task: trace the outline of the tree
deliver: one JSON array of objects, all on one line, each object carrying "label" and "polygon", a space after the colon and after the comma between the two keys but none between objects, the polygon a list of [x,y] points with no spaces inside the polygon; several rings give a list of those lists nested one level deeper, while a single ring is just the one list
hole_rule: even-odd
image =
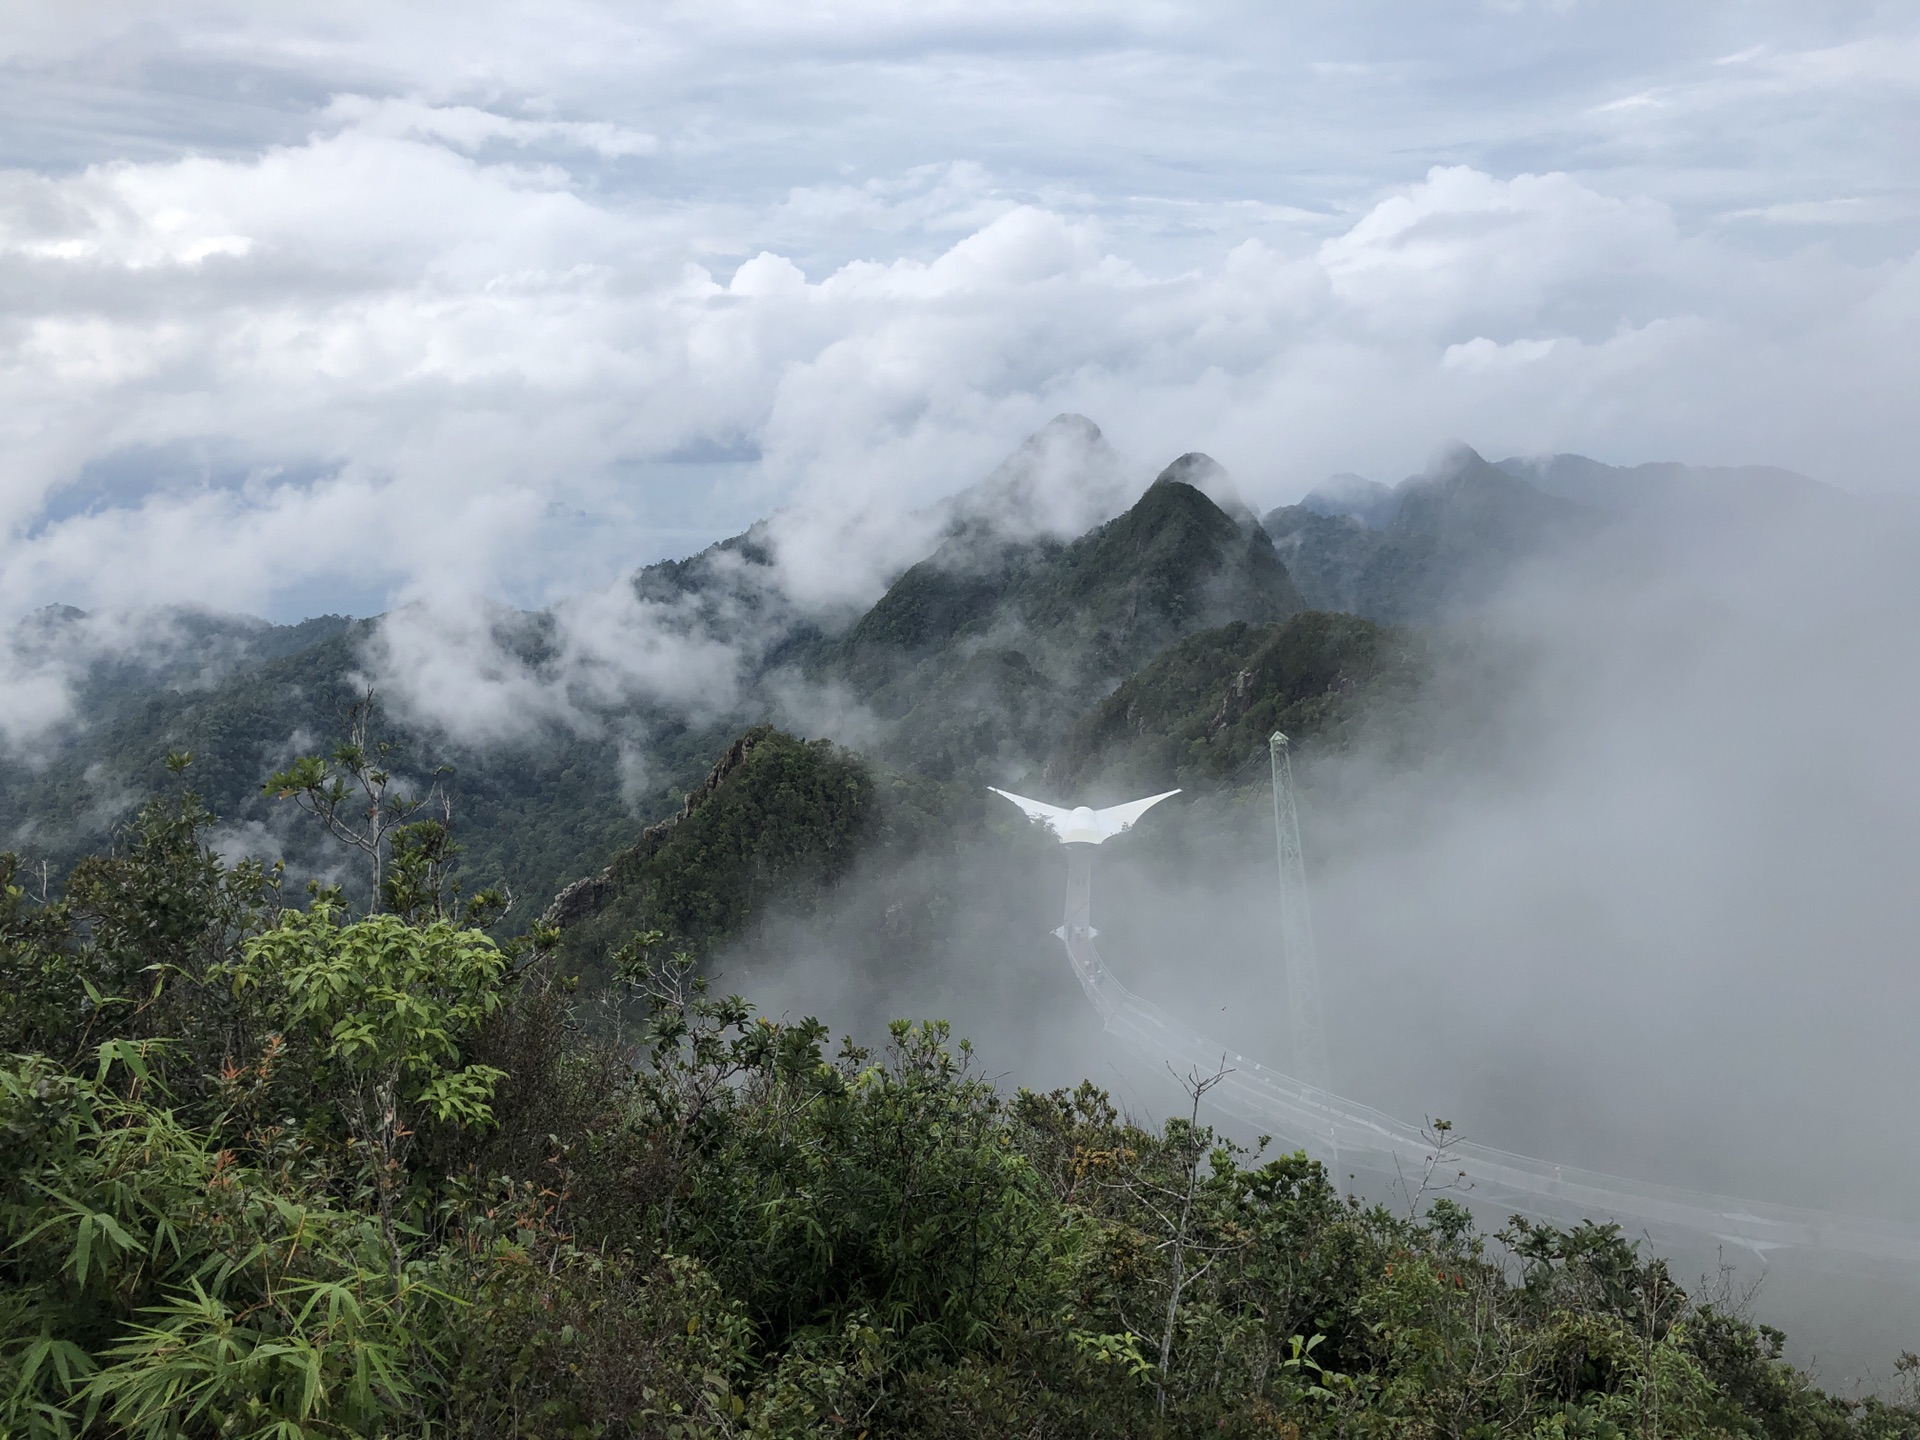
[{"label": "tree", "polygon": [[307,912],[290,912],[272,929],[248,942],[234,977],[237,990],[264,990],[270,1007],[283,1015],[289,1031],[304,1038],[319,1080],[339,1103],[355,1142],[364,1147],[375,1188],[382,1229],[398,1275],[401,1259],[393,1206],[411,1139],[423,1118],[476,1127],[492,1123],[491,1099],[504,1072],[490,1065],[461,1063],[461,1048],[504,1003],[505,956],[485,934],[441,920],[415,927],[392,915],[376,915],[342,927],[332,905],[323,899]]},{"label": "tree", "polygon": [[486,928],[503,918],[513,907],[512,891],[503,883],[476,891],[463,902],[454,869],[461,848],[454,841],[452,800],[439,781],[449,771],[442,766],[424,794],[410,795],[391,770],[392,745],[374,735],[375,694],[371,688],[345,714],[346,736],[328,756],[303,755],[265,781],[263,793],[290,800],[316,818],[331,835],[364,856],[369,876],[369,915],[384,909],[413,923],[452,918]]},{"label": "tree", "polygon": [[[163,1036],[212,1050],[211,1060],[232,1043],[221,997],[200,983],[236,955],[243,940],[274,921],[281,908],[281,867],[247,859],[228,866],[206,841],[214,819],[196,793],[185,788],[151,800],[121,829],[111,853],[83,857],[67,875],[62,894],[51,893],[44,871],[24,887],[17,857],[0,854],[0,1050],[39,1051],[75,1062],[114,1036]],[[184,774],[191,756],[169,756],[170,772]]]}]

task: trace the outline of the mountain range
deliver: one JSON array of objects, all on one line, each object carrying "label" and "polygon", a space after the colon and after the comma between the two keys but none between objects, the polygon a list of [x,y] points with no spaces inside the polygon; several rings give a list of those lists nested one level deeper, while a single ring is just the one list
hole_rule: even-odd
[{"label": "mountain range", "polygon": [[[1432,637],[1494,597],[1519,573],[1601,540],[1632,546],[1738,519],[1757,506],[1836,504],[1843,497],[1789,471],[1606,466],[1571,454],[1491,463],[1462,446],[1393,488],[1347,475],[1257,519],[1222,468],[1202,453],[1179,456],[1137,494],[1098,428],[1083,417],[1059,416],[990,476],[921,518],[931,543],[864,611],[842,615],[798,604],[785,584],[778,527],[767,521],[686,559],[645,566],[627,583],[659,637],[727,658],[731,687],[698,703],[641,685],[586,694],[560,716],[492,738],[464,737],[403,689],[375,693],[396,771],[449,793],[469,874],[505,880],[519,898],[512,925],[546,912],[612,944],[617,929],[660,925],[703,947],[738,932],[766,893],[823,888],[879,837],[904,856],[952,824],[979,824],[986,782],[1100,796],[1137,786],[1229,787],[1258,773],[1266,733],[1285,728],[1311,757],[1372,727],[1410,724],[1432,663]],[[191,781],[225,822],[225,844],[285,854],[297,870],[335,876],[328,853],[260,784],[297,753],[327,750],[404,617],[318,617],[292,626],[186,609],[118,618],[57,607],[26,617],[9,637],[16,668],[66,674],[79,716],[41,748],[0,756],[0,845],[59,863],[96,843],[161,780],[169,752],[192,753]],[[539,696],[576,684],[568,615],[557,609],[490,616],[487,644]],[[803,744],[770,725],[826,731],[842,744]]]}]

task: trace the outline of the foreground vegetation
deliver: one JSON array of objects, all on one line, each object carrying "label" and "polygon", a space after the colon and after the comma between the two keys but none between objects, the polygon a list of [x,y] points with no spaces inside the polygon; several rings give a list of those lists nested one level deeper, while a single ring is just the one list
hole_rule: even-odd
[{"label": "foreground vegetation", "polygon": [[1342,1197],[1313,1162],[1238,1150],[1191,1115],[1151,1131],[1120,1117],[1100,1091],[999,1094],[938,1024],[897,1025],[883,1054],[830,1045],[818,1023],[776,1024],[712,993],[657,933],[639,933],[605,959],[608,993],[585,994],[557,970],[551,931],[496,944],[497,897],[453,893],[445,834],[427,819],[393,831],[371,914],[349,914],[337,891],[288,897],[274,869],[222,862],[205,844],[210,816],[185,790],[146,808],[111,853],[80,862],[61,887],[0,859],[0,1433],[24,1436],[1423,1436],[1920,1437],[1920,1410],[1829,1397],[1780,1359],[1782,1336],[1690,1295],[1610,1227],[1513,1227],[1493,1246],[1444,1195],[1395,1213]]}]

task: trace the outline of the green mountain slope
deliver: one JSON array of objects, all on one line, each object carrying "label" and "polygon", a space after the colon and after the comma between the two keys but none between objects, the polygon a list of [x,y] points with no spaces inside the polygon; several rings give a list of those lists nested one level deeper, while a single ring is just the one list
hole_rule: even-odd
[{"label": "green mountain slope", "polygon": [[1391,724],[1412,704],[1429,665],[1425,647],[1411,632],[1384,627],[1352,615],[1307,611],[1279,624],[1253,625],[1239,622],[1188,637],[1168,648],[1075,724],[1047,767],[1047,778],[1066,794],[1098,782],[1117,792],[1166,785],[1203,788],[1264,777],[1261,767],[1268,736],[1277,729],[1306,742],[1341,743],[1368,723]]},{"label": "green mountain slope", "polygon": [[1042,760],[1077,713],[1171,642],[1186,634],[1233,621],[1274,621],[1303,609],[1303,601],[1267,533],[1247,514],[1237,519],[1180,474],[1205,478],[1206,457],[1186,456],[1169,467],[1129,510],[1069,544],[998,541],[974,527],[949,537],[935,554],[907,571],[848,633],[827,671],[845,678],[893,728],[878,744],[878,754],[942,779],[1016,774]]},{"label": "green mountain slope", "polygon": [[[47,761],[0,757],[0,844],[62,863],[100,841],[129,808],[161,786],[169,752],[190,752],[194,783],[224,824],[223,842],[286,855],[300,870],[331,875],[338,856],[289,806],[260,793],[264,779],[298,753],[326,751],[341,737],[345,709],[364,694],[358,683],[374,622],[357,621],[292,654],[236,666],[218,682],[203,688],[152,688],[126,695]],[[382,713],[376,732],[392,746],[392,770],[418,793],[437,781],[453,800],[455,826],[469,877],[477,884],[504,879],[521,900],[514,921],[522,924],[563,883],[600,863],[631,835],[636,816],[655,819],[739,731],[732,721],[707,729],[662,714],[652,728],[650,761],[661,784],[644,797],[622,794],[619,739],[553,727],[523,740],[480,748],[455,744],[437,732]],[[342,877],[357,884],[357,869]]]},{"label": "green mountain slope", "polygon": [[1268,534],[1252,523],[1235,520],[1196,487],[1163,474],[1130,511],[1066,548],[1026,589],[1021,612],[1029,627],[1047,635],[1076,638],[1085,647],[1082,674],[1124,675],[1177,636],[1232,620],[1274,621],[1305,607]]},{"label": "green mountain slope", "polygon": [[1063,549],[1056,543],[1003,541],[975,522],[945,540],[933,555],[907,569],[841,639],[825,665],[828,672],[847,679],[883,715],[893,719],[911,707],[928,661],[943,669],[964,658],[960,651],[969,642],[984,643],[997,627],[1017,630],[1019,598]]},{"label": "green mountain slope", "polygon": [[1049,751],[1062,729],[1080,709],[1080,701],[1020,650],[988,648],[975,651],[933,679],[912,707],[873,748],[878,756],[941,783],[985,776],[1002,778],[1023,773]]},{"label": "green mountain slope", "polygon": [[763,725],[747,732],[729,748],[701,786],[689,793],[679,814],[645,829],[637,841],[617,852],[605,869],[562,890],[548,910],[548,921],[562,929],[567,961],[588,968],[639,930],[661,930],[674,943],[702,953],[739,932],[770,900],[814,895],[841,878],[876,825],[875,781],[858,758],[822,740],[808,744]]}]

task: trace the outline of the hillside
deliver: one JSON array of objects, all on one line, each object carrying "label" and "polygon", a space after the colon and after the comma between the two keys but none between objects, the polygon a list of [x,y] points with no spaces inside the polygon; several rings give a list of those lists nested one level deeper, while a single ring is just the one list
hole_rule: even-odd
[{"label": "hillside", "polygon": [[1597,535],[1605,520],[1598,510],[1545,492],[1460,446],[1427,473],[1409,479],[1389,493],[1347,485],[1269,513],[1262,522],[1311,603],[1318,608],[1347,610],[1385,623],[1422,623],[1459,613],[1494,596],[1522,565],[1549,558],[1558,550]]},{"label": "hillside", "polygon": [[1168,648],[1079,720],[1061,743],[1047,766],[1047,778],[1064,793],[1079,793],[1096,780],[1116,795],[1159,784],[1205,788],[1263,778],[1267,738],[1277,729],[1313,748],[1347,742],[1365,724],[1385,727],[1400,723],[1417,694],[1428,663],[1423,646],[1412,633],[1380,627],[1353,615],[1305,611],[1280,624],[1252,625],[1240,622],[1189,637]]},{"label": "hillside", "polygon": [[[637,570],[630,586],[658,625],[731,653],[742,678],[739,701],[716,712],[630,695],[572,701],[580,720],[519,726],[506,738],[464,743],[386,702],[378,726],[400,772],[417,790],[437,781],[452,798],[466,865],[476,879],[503,880],[522,898],[514,923],[523,925],[558,887],[600,866],[642,826],[667,817],[742,731],[774,717],[793,674],[827,691],[844,686],[880,723],[866,745],[890,766],[947,783],[1002,778],[1036,767],[1083,708],[1176,637],[1232,620],[1273,620],[1301,608],[1298,592],[1250,512],[1236,519],[1179,474],[1223,484],[1204,457],[1182,457],[1117,516],[1063,539],[1053,529],[1114,508],[1116,462],[1090,421],[1062,416],[994,473],[928,519],[940,542],[860,615],[838,617],[798,607],[782,587],[773,534],[764,523],[691,556]],[[275,850],[309,872],[326,865],[308,833],[258,787],[295,753],[331,746],[383,639],[382,622],[324,618],[297,626],[187,614],[135,634],[165,640],[87,663],[79,693],[84,718],[51,753],[0,755],[0,840],[63,864],[94,843],[161,781],[168,752],[192,752],[197,782],[238,843]],[[490,616],[491,643],[535,684],[563,687],[568,663],[554,611]],[[38,656],[78,648],[88,617],[50,611],[19,626],[11,643]],[[642,753],[646,780],[638,789],[626,779]]]},{"label": "hillside", "polygon": [[16,663],[61,667],[80,680],[78,700],[82,714],[96,720],[114,714],[126,702],[156,690],[188,691],[210,688],[237,670],[293,655],[351,631],[353,620],[341,615],[321,615],[290,625],[276,625],[258,618],[182,606],[165,607],[138,614],[112,612],[90,615],[71,606],[54,605],[28,615],[14,629],[6,643]]},{"label": "hillside", "polygon": [[[78,865],[52,904],[29,901],[8,858],[0,867],[0,1335],[0,1428],[17,1435],[629,1437],[821,1436],[1346,1437],[1354,1434],[1789,1440],[1916,1440],[1920,1404],[1837,1398],[1780,1358],[1785,1339],[1706,1287],[1691,1290],[1612,1225],[1511,1222],[1491,1236],[1445,1191],[1412,1193],[1406,1208],[1361,1205],[1309,1158],[1238,1145],[1200,1120],[1203,1078],[1191,1081],[1192,1110],[1157,1124],[1125,1115],[1099,1087],[1002,1092],[940,1024],[897,1022],[882,1053],[708,991],[660,947],[627,950],[616,992],[640,1017],[628,1031],[591,1025],[548,958],[425,909],[355,919],[329,900],[278,911],[257,868],[225,866],[206,846],[208,816],[187,793],[144,810],[120,852]],[[829,809],[837,759],[760,735],[730,776],[776,761],[741,793],[769,798],[793,782]],[[727,779],[679,823],[692,836]],[[680,841],[634,855],[640,871]]]},{"label": "hillside", "polygon": [[[212,682],[180,687],[157,683],[123,691],[112,705],[103,705],[52,757],[0,755],[0,815],[7,819],[5,843],[63,865],[104,838],[132,807],[164,783],[168,753],[190,753],[197,787],[224,823],[225,843],[287,855],[299,868],[324,870],[330,862],[286,806],[260,793],[265,778],[301,751],[329,749],[343,732],[344,713],[363,693],[356,688],[374,625],[357,620],[287,653],[233,665]],[[630,834],[635,806],[620,790],[620,738],[552,728],[522,740],[483,747],[457,744],[430,727],[410,724],[382,707],[376,731],[391,748],[393,768],[418,790],[437,782],[457,799],[456,826],[470,872],[488,882],[502,878],[536,910],[560,885],[598,864]],[[730,722],[710,732],[663,714],[652,729],[654,769],[666,780],[691,784],[738,731]],[[664,791],[637,799],[663,811],[669,803]]]},{"label": "hillside", "polygon": [[850,630],[823,670],[845,678],[893,728],[877,748],[890,759],[947,779],[966,773],[981,778],[1025,769],[1039,760],[1080,710],[1176,638],[1228,622],[1276,620],[1300,610],[1304,604],[1271,540],[1246,511],[1238,520],[1181,475],[1213,462],[1188,455],[1168,466],[1129,510],[1068,544],[1001,540],[975,526],[950,536],[932,556],[909,569]]},{"label": "hillside", "polygon": [[685,800],[680,813],[645,829],[635,843],[618,851],[604,869],[565,888],[551,903],[544,918],[562,932],[565,963],[587,972],[636,932],[658,929],[672,944],[702,955],[733,936],[772,899],[818,895],[840,879],[879,826],[874,782],[860,762],[824,741],[805,744],[762,725],[741,736]]}]

